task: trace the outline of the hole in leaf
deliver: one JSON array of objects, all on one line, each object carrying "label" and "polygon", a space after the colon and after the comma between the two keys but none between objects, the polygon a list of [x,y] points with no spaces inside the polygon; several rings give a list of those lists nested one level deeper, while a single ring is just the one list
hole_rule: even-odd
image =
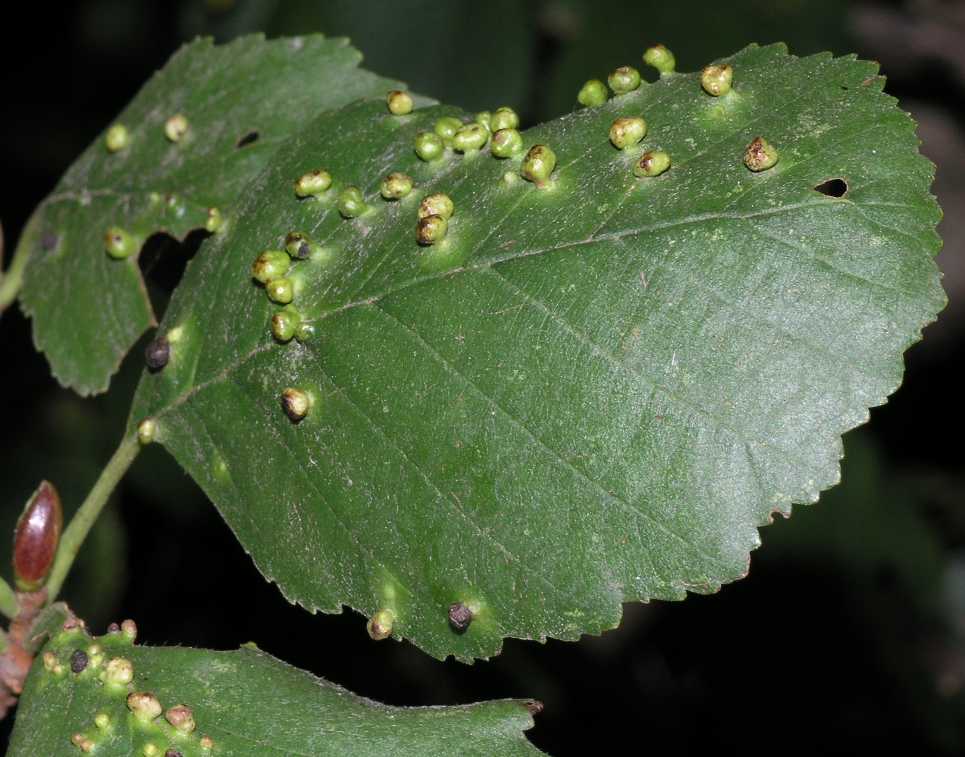
[{"label": "hole in leaf", "polygon": [[236,144],[236,148],[242,148],[252,144],[258,140],[260,135],[258,131],[253,130],[245,134],[239,138]]},{"label": "hole in leaf", "polygon": [[202,243],[210,234],[203,229],[196,229],[188,234],[184,241],[180,242],[165,232],[158,232],[147,238],[138,257],[138,264],[146,283],[151,303],[156,315],[160,319],[174,290],[178,286],[188,262],[194,257]]},{"label": "hole in leaf", "polygon": [[849,189],[845,180],[840,178],[832,178],[814,187],[814,190],[829,197],[840,198],[844,197]]}]

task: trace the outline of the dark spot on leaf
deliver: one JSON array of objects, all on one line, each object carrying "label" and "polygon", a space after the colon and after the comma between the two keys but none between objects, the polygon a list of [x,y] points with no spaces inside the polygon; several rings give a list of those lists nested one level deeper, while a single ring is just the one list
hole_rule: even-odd
[{"label": "dark spot on leaf", "polygon": [[258,131],[253,130],[248,132],[238,139],[235,147],[239,149],[245,147],[254,143],[258,140],[260,135]]},{"label": "dark spot on leaf", "polygon": [[848,190],[848,186],[844,179],[838,178],[832,178],[814,187],[814,190],[829,197],[841,198],[845,196]]},{"label": "dark spot on leaf", "polygon": [[183,757],[182,753],[174,748],[166,750],[164,757]]},{"label": "dark spot on leaf", "polygon": [[459,633],[464,633],[468,628],[473,618],[472,612],[464,603],[458,602],[449,606],[448,615],[449,623],[454,630]]},{"label": "dark spot on leaf", "polygon": [[59,237],[56,233],[48,231],[41,236],[41,247],[43,251],[48,252],[56,248],[59,241]]},{"label": "dark spot on leaf", "polygon": [[159,337],[149,342],[145,349],[145,363],[150,370],[155,371],[162,369],[168,363],[170,356],[170,344],[165,337]]},{"label": "dark spot on leaf", "polygon": [[70,668],[73,673],[78,674],[85,670],[89,661],[88,655],[82,650],[77,649],[73,652],[70,659]]}]

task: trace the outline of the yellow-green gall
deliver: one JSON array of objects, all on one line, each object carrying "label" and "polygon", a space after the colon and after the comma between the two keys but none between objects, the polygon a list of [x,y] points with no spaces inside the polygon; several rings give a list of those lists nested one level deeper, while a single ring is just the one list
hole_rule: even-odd
[{"label": "yellow-green gall", "polygon": [[608,89],[604,83],[597,79],[591,79],[584,83],[577,95],[577,100],[583,107],[596,107],[602,105],[607,102],[609,95]]},{"label": "yellow-green gall", "polygon": [[143,757],[158,757],[161,753],[160,748],[156,744],[148,742],[141,748],[141,753]]},{"label": "yellow-green gall", "polygon": [[105,730],[110,727],[110,717],[105,712],[99,712],[95,717],[94,721],[95,725],[98,729]]},{"label": "yellow-green gall", "polygon": [[617,94],[625,94],[635,90],[641,85],[641,78],[638,70],[630,66],[622,66],[617,68],[609,75],[608,80],[609,87]]},{"label": "yellow-green gall", "polygon": [[299,313],[293,308],[287,308],[274,313],[271,320],[271,330],[274,337],[279,341],[283,343],[289,342],[296,334],[301,324],[301,319]]},{"label": "yellow-green gall", "polygon": [[127,258],[137,251],[138,244],[136,238],[131,234],[122,228],[114,226],[107,229],[104,236],[104,243],[107,254],[111,257],[118,260]]},{"label": "yellow-green gall", "polygon": [[182,733],[190,733],[194,731],[196,726],[192,710],[183,704],[179,704],[168,709],[165,713],[165,719],[178,731]]},{"label": "yellow-green gall", "polygon": [[497,109],[492,115],[489,127],[493,133],[503,129],[517,129],[519,126],[519,118],[516,112],[512,108],[503,106]]},{"label": "yellow-green gall", "polygon": [[133,679],[134,670],[131,661],[125,658],[118,657],[110,659],[105,668],[103,675],[105,682],[116,685],[125,685],[130,683]]},{"label": "yellow-green gall", "polygon": [[485,146],[489,139],[490,133],[486,127],[478,123],[472,123],[464,126],[457,131],[453,138],[453,148],[460,152],[468,152],[474,150],[478,150]]},{"label": "yellow-green gall", "polygon": [[263,284],[282,277],[287,273],[290,267],[291,259],[286,252],[279,250],[266,250],[257,257],[251,268],[251,274],[254,279]]},{"label": "yellow-green gall", "polygon": [[138,632],[138,628],[135,621],[132,619],[124,619],[121,624],[121,631],[128,642],[134,643],[137,637]]},{"label": "yellow-green gall", "polygon": [[425,246],[429,246],[438,242],[445,238],[448,230],[448,223],[447,219],[439,215],[429,215],[419,219],[416,234],[418,243]]},{"label": "yellow-green gall", "polygon": [[530,148],[523,161],[521,168],[521,175],[526,179],[532,182],[539,188],[546,186],[556,165],[556,155],[550,147],[538,144]]},{"label": "yellow-green gall", "polygon": [[200,738],[199,745],[202,750],[209,751],[214,748],[214,741],[210,737],[205,735]]},{"label": "yellow-green gall", "polygon": [[137,437],[140,444],[145,446],[155,441],[157,430],[157,421],[153,418],[146,418],[140,422],[137,428]]},{"label": "yellow-green gall", "polygon": [[416,153],[419,158],[427,162],[435,160],[441,157],[445,151],[445,145],[442,137],[435,133],[429,132],[421,132],[415,136],[414,148]]},{"label": "yellow-green gall", "polygon": [[444,140],[451,140],[459,129],[463,127],[463,122],[454,117],[446,116],[438,119],[434,125],[434,133]]},{"label": "yellow-green gall", "polygon": [[282,277],[268,282],[265,286],[265,289],[269,299],[278,304],[288,304],[293,300],[294,294],[294,286],[292,280],[288,278]]},{"label": "yellow-green gall", "polygon": [[338,209],[343,218],[352,219],[361,215],[369,208],[366,204],[361,190],[357,187],[353,186],[348,186],[339,194],[338,201]]},{"label": "yellow-green gall", "polygon": [[643,59],[645,63],[655,68],[659,71],[661,76],[665,76],[674,72],[676,64],[675,56],[667,47],[662,44],[658,44],[644,51]]},{"label": "yellow-green gall", "polygon": [[451,198],[445,193],[434,193],[426,196],[421,202],[418,212],[419,219],[432,215],[438,215],[448,220],[454,213],[454,204]]},{"label": "yellow-green gall", "polygon": [[474,121],[488,130],[491,128],[492,114],[488,111],[481,111],[474,116]]},{"label": "yellow-green gall", "polygon": [[721,65],[709,65],[703,69],[701,76],[701,85],[705,92],[715,97],[725,95],[731,91],[733,75],[733,68],[728,64]]},{"label": "yellow-green gall", "polygon": [[146,721],[150,721],[158,717],[162,712],[162,707],[159,701],[155,695],[149,692],[132,692],[127,698],[127,704],[128,708],[139,720]]},{"label": "yellow-green gall", "polygon": [[307,416],[313,404],[311,396],[306,392],[297,388],[286,388],[282,393],[281,399],[283,409],[286,414],[293,423],[299,423]]},{"label": "yellow-green gall", "polygon": [[508,158],[521,151],[523,147],[523,140],[519,131],[514,128],[505,128],[498,131],[493,135],[490,149],[492,154],[498,158]]},{"label": "yellow-green gall", "polygon": [[609,131],[609,138],[612,144],[619,149],[627,149],[636,145],[644,138],[647,132],[647,125],[645,119],[638,117],[621,117],[614,120]]},{"label": "yellow-green gall", "polygon": [[779,156],[775,147],[762,137],[756,137],[748,146],[745,151],[744,158],[744,163],[748,169],[754,172],[760,172],[771,168],[778,162]]},{"label": "yellow-green gall", "polygon": [[295,231],[287,233],[285,240],[285,249],[290,258],[297,260],[303,260],[310,257],[312,250],[311,241],[306,233]]},{"label": "yellow-green gall", "polygon": [[130,133],[125,125],[119,123],[111,126],[107,131],[105,135],[105,144],[108,151],[114,153],[124,149],[130,144]]},{"label": "yellow-green gall", "polygon": [[401,172],[393,172],[386,176],[382,183],[380,190],[382,197],[387,200],[397,200],[405,197],[412,191],[413,185],[413,179],[408,175]]},{"label": "yellow-green gall", "polygon": [[636,176],[641,177],[654,177],[663,173],[669,169],[671,165],[671,160],[669,154],[664,151],[648,151],[635,163],[633,171]]},{"label": "yellow-green gall", "polygon": [[375,613],[369,620],[367,624],[367,632],[372,639],[377,641],[386,639],[391,635],[394,621],[394,614],[391,610],[383,609]]},{"label": "yellow-green gall", "polygon": [[224,219],[220,211],[217,207],[212,207],[207,209],[207,217],[205,223],[205,229],[211,233],[215,233],[222,229],[224,224]]},{"label": "yellow-green gall", "polygon": [[164,133],[168,140],[175,143],[181,141],[187,133],[189,126],[187,118],[183,114],[179,113],[167,119],[164,126]]},{"label": "yellow-green gall", "polygon": [[386,99],[388,110],[394,115],[404,115],[409,114],[413,110],[414,104],[412,98],[407,92],[399,90],[392,90],[387,93]]},{"label": "yellow-green gall", "polygon": [[304,174],[295,181],[294,186],[295,195],[301,198],[320,195],[327,191],[332,185],[332,177],[328,171],[321,169],[317,169]]}]

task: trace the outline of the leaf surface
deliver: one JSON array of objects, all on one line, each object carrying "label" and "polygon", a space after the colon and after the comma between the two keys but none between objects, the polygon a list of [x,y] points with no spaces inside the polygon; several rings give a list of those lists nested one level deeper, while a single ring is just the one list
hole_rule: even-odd
[{"label": "leaf surface", "polygon": [[[221,652],[189,648],[133,646],[120,632],[93,639],[81,630],[57,633],[36,659],[22,695],[8,755],[30,757],[41,755],[74,757],[84,753],[71,739],[77,734],[92,743],[91,753],[103,757],[141,755],[153,744],[159,757],[171,748],[184,757],[278,754],[323,757],[329,755],[451,755],[508,756],[541,754],[522,734],[533,725],[531,712],[540,705],[526,700],[506,700],[451,707],[400,708],[387,706],[355,695],[338,686],[292,667],[253,647]],[[127,696],[133,692],[154,694],[164,711],[179,704],[189,707],[196,726],[190,733],[177,732],[163,715],[140,721],[127,706]],[[126,685],[112,684],[103,676],[112,659],[123,658],[133,663],[133,681]],[[72,672],[71,661],[78,650],[88,656],[88,665],[79,673]],[[202,748],[205,735],[214,743],[209,749]],[[90,648],[95,642],[102,649],[97,654]]]},{"label": "leaf surface", "polygon": [[[121,227],[142,241],[160,231],[181,239],[194,229],[204,228],[210,207],[228,214],[245,186],[260,172],[287,138],[320,112],[342,106],[358,98],[382,95],[399,84],[358,68],[362,56],[342,39],[326,39],[319,35],[269,41],[256,34],[219,47],[202,38],[183,47],[140,91],[115,121],[127,127],[131,145],[113,154],[106,150],[103,134],[82,154],[31,218],[18,245],[31,249],[20,302],[32,320],[35,345],[47,355],[55,378],[84,395],[104,391],[126,352],[155,320],[135,255],[119,262],[105,254],[104,235],[108,227]],[[173,143],[164,134],[167,119],[183,113],[189,125],[186,137]]]},{"label": "leaf surface", "polygon": [[[360,103],[321,116],[280,151],[253,185],[228,234],[209,239],[186,273],[161,329],[179,336],[167,368],[142,380],[131,421],[156,416],[159,439],[212,499],[265,576],[308,610],[393,610],[396,633],[436,656],[484,657],[497,653],[504,637],[573,639],[617,626],[623,600],[682,599],[687,591],[710,592],[746,574],[758,527],[838,482],[842,433],[864,422],[901,382],[902,354],[945,303],[934,259],[940,210],[928,191],[934,167],[918,154],[913,122],[887,97],[873,63],[821,55],[800,59],[773,45],[733,55],[735,93],[721,100],[705,95],[695,74],[680,74],[525,132],[525,142],[550,144],[560,159],[552,184],[544,191],[519,178],[520,159],[497,160],[487,152],[424,164],[412,152],[413,137],[452,109],[432,106],[395,119],[378,103]],[[252,260],[296,229],[322,243],[323,253],[293,265],[297,310],[314,328],[314,337],[280,345],[269,334],[274,307],[249,275]],[[414,235],[419,198],[435,190],[450,194],[457,208],[444,243],[420,249]],[[299,203],[290,186],[310,161],[326,166],[337,180],[329,197]],[[606,138],[615,116],[645,116],[650,132],[637,151],[618,152]],[[763,134],[782,156],[774,169],[753,174],[742,163],[745,146]],[[644,148],[668,150],[674,166],[659,178],[636,179],[630,169]],[[372,210],[353,221],[339,217],[333,196],[347,184],[361,186]],[[409,172],[418,189],[398,203],[378,197],[379,182],[391,170]],[[280,393],[291,386],[315,397],[308,418],[294,425],[281,409]],[[474,611],[469,630],[457,634],[446,615],[455,602]],[[847,183],[843,198],[814,189],[835,177]]]}]

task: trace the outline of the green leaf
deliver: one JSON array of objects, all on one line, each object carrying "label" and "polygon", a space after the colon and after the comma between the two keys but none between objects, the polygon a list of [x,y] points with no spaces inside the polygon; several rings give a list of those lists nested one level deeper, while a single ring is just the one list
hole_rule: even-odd
[{"label": "green leaf", "polygon": [[[267,754],[306,755],[453,755],[540,755],[522,733],[533,725],[531,711],[538,711],[539,703],[523,700],[506,700],[451,707],[401,708],[382,705],[292,667],[253,647],[223,652],[195,649],[133,646],[121,632],[92,638],[80,630],[57,633],[36,659],[22,694],[8,755],[12,757],[41,755],[74,757],[84,753],[72,740],[76,733],[93,744],[91,751],[100,757],[142,755],[147,744],[155,745],[159,757],[172,748],[185,757]],[[127,706],[129,693],[152,693],[166,713],[143,722]],[[125,686],[105,681],[111,659],[128,659],[133,665],[133,681]],[[190,733],[178,732],[167,720],[166,711],[179,704],[189,707],[196,726]],[[77,649],[87,656],[87,666],[80,673],[71,672],[71,659]],[[214,742],[210,749],[201,748],[205,735]]]},{"label": "green leaf", "polygon": [[[228,215],[248,182],[259,173],[292,133],[326,109],[340,107],[360,97],[376,97],[399,84],[357,68],[362,56],[342,39],[327,40],[318,35],[271,41],[255,34],[218,47],[203,38],[184,46],[144,87],[115,121],[128,129],[130,146],[110,154],[101,135],[75,162],[52,193],[35,212],[18,243],[31,254],[20,299],[25,312],[33,318],[34,342],[48,357],[55,378],[84,395],[104,391],[124,355],[155,319],[135,257],[115,261],[105,253],[104,236],[108,227],[121,227],[141,241],[159,231],[181,239],[194,229],[204,228],[210,207]],[[189,120],[187,136],[175,143],[165,136],[166,119],[181,113]]]},{"label": "green leaf", "polygon": [[[632,93],[525,132],[525,144],[549,144],[560,160],[551,186],[543,191],[517,176],[521,161],[480,154],[424,164],[412,154],[414,136],[452,108],[425,108],[400,121],[372,102],[321,115],[277,155],[255,183],[228,234],[205,242],[169,307],[162,330],[179,336],[165,370],[142,378],[130,422],[155,415],[159,440],[206,491],[265,576],[308,610],[393,610],[394,631],[436,656],[483,657],[497,653],[504,637],[573,639],[617,626],[623,600],[682,599],[687,591],[710,592],[745,575],[759,526],[838,482],[842,432],[860,424],[901,382],[903,353],[946,302],[934,259],[940,210],[928,191],[934,167],[918,153],[913,121],[885,94],[874,63],[822,55],[799,59],[776,47],[748,48],[733,57],[735,92],[720,100],[703,93],[697,74],[673,74]],[[293,266],[297,310],[316,330],[305,342],[273,342],[268,323],[277,308],[249,277],[252,260],[296,229],[322,242],[324,253]],[[433,190],[450,193],[456,208],[445,242],[423,249],[414,240],[418,199]],[[337,184],[323,200],[295,201],[290,181],[315,162],[331,170]],[[614,117],[644,115],[650,131],[638,151],[620,152],[606,138]],[[745,147],[760,134],[777,147],[781,160],[771,169],[753,174],[742,163]],[[643,148],[669,151],[674,165],[659,178],[636,179],[631,169]],[[372,210],[351,222],[340,218],[333,195],[349,184],[361,187]],[[418,189],[397,204],[380,200],[378,186],[389,170],[412,175]],[[283,412],[279,396],[290,386],[315,396],[308,418],[294,425]],[[465,634],[451,629],[447,609],[460,601],[476,612]],[[835,177],[848,182],[845,197],[829,197],[814,188]]]}]

